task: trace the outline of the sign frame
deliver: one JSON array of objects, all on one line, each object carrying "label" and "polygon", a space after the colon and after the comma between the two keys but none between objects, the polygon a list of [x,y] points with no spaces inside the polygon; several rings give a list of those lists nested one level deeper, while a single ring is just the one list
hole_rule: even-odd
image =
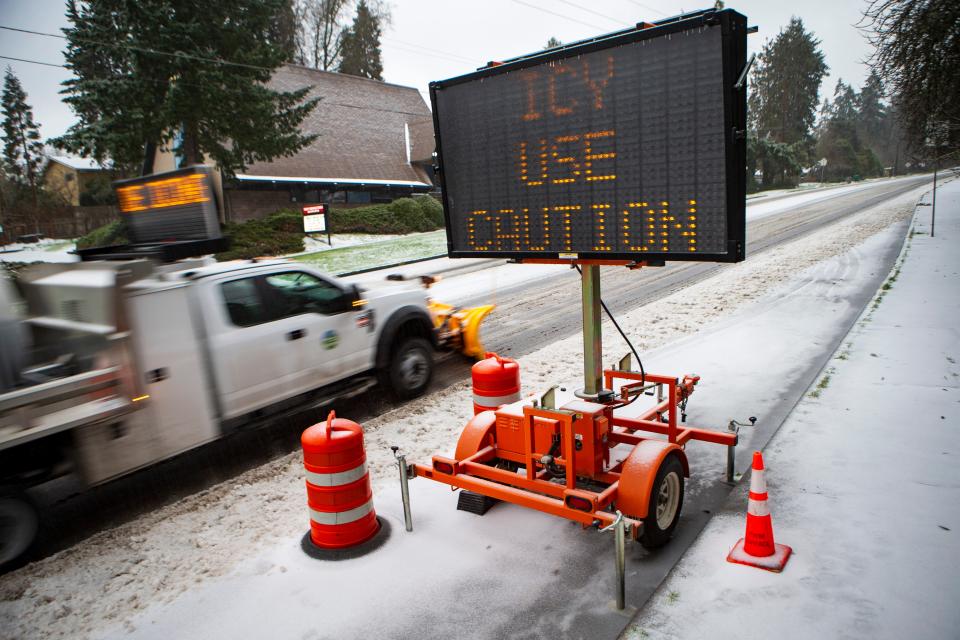
[{"label": "sign frame", "polygon": [[[567,260],[591,260],[659,263],[664,261],[737,262],[745,260],[746,200],[746,85],[735,86],[746,64],[748,27],[746,17],[731,9],[715,10],[710,9],[678,16],[653,23],[642,23],[633,28],[607,34],[554,49],[513,59],[446,80],[431,82],[429,87],[437,152],[436,167],[441,187],[449,258],[503,257],[520,261]],[[438,94],[448,87],[541,65],[647,39],[657,38],[705,26],[721,29],[724,142],[726,189],[726,253],[658,252],[613,252],[581,251],[574,254],[556,251],[483,251],[455,250],[447,185],[440,122],[443,117],[438,102]]]},{"label": "sign frame", "polygon": [[[194,165],[170,171],[114,181],[112,187],[116,195],[121,219],[125,221],[132,244],[141,244],[215,240],[222,237],[219,215],[219,201],[212,168],[205,165]],[[159,186],[166,182],[178,181],[195,176],[202,185],[206,197],[201,200],[158,204],[152,199],[160,191]],[[138,208],[124,208],[126,190],[143,188],[141,193],[131,195],[127,205],[143,204]],[[164,194],[168,199],[182,197],[183,192],[175,191]]]},{"label": "sign frame", "polygon": [[[327,237],[328,245],[332,246],[332,241],[328,216],[330,209],[328,203],[319,203],[317,204],[305,205],[301,206],[301,211],[303,223],[303,230],[306,235],[311,235],[321,233],[325,233]],[[319,223],[319,228],[312,227]]]}]

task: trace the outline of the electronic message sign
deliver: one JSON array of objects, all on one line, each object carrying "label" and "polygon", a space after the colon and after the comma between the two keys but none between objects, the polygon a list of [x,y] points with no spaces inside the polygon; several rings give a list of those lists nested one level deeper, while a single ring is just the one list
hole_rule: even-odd
[{"label": "electronic message sign", "polygon": [[212,239],[221,237],[211,170],[207,167],[197,166],[169,172],[114,182],[119,208],[127,224],[131,243],[156,243]]},{"label": "electronic message sign", "polygon": [[482,69],[474,73],[430,84],[450,257],[566,258],[646,261],[683,260],[732,262],[744,259],[746,87],[737,81],[746,63],[746,18],[731,10],[708,10],[624,31]]}]

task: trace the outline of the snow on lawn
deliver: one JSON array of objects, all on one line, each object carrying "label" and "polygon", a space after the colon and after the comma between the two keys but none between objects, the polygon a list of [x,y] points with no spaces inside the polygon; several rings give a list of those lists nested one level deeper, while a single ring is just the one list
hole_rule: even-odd
[{"label": "snow on lawn", "polygon": [[[19,637],[73,637],[86,635],[106,625],[122,623],[149,606],[172,602],[180,594],[234,569],[238,564],[302,533],[305,523],[301,462],[298,451],[117,528],[97,534],[72,548],[0,578],[0,617],[14,621],[11,633]],[[636,346],[645,350],[685,337],[776,291],[803,270],[833,256],[842,254],[910,215],[916,194],[903,196],[720,272],[714,277],[624,315],[621,319],[626,327],[644,325],[643,338]],[[462,427],[471,414],[469,382],[461,382],[365,422],[368,461],[375,492],[396,484],[395,469],[388,446],[402,443],[410,460],[426,460],[434,452],[450,452]],[[576,379],[581,367],[579,336],[554,343],[521,359],[524,392],[540,392],[559,379]],[[607,340],[604,362],[615,361],[623,349],[617,340]]]},{"label": "snow on lawn", "polygon": [[765,637],[796,639],[824,637],[934,639],[956,637],[960,628],[960,586],[956,568],[960,553],[960,348],[956,319],[960,314],[960,180],[939,189],[937,236],[929,238],[929,208],[920,208],[900,261],[829,367],[767,447],[765,465],[776,539],[795,550],[783,573],[777,574],[725,562],[726,553],[743,534],[748,485],[746,481],[732,494],[723,513],[715,517],[632,624],[624,638]]},{"label": "snow on lawn", "polygon": [[35,243],[16,243],[4,245],[0,245],[0,262],[21,262],[25,263],[36,262],[73,262],[78,261],[78,257],[70,253],[75,247],[75,241],[71,240],[43,239]]},{"label": "snow on lawn", "polygon": [[441,229],[433,232],[414,234],[341,248],[336,245],[332,248],[312,253],[289,256],[296,260],[310,264],[330,274],[336,274],[391,264],[407,260],[442,254],[446,253],[446,239],[445,230]]}]

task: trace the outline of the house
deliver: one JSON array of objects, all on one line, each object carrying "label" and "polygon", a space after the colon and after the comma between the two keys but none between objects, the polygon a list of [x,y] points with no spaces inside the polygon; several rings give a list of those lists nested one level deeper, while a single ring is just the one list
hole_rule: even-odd
[{"label": "house", "polygon": [[100,198],[104,191],[109,192],[112,173],[92,159],[60,156],[48,156],[48,162],[44,172],[43,181],[44,190],[57,196],[66,204],[73,206],[103,204],[89,200]]},{"label": "house", "polygon": [[432,190],[432,156],[434,149],[432,113],[417,89],[358,77],[286,64],[276,71],[269,84],[274,90],[288,91],[309,87],[309,96],[322,98],[301,126],[302,134],[317,134],[315,141],[295,155],[256,163],[223,184],[224,216],[226,220],[240,221],[262,216],[284,208],[298,208],[305,204],[325,202],[347,206],[383,202]]}]

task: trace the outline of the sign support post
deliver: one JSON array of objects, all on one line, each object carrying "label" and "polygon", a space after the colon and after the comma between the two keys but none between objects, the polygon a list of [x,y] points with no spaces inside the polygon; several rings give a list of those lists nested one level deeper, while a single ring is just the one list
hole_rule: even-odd
[{"label": "sign support post", "polygon": [[581,274],[584,370],[584,387],[576,395],[583,398],[596,400],[600,396],[602,389],[602,361],[601,300],[600,267],[595,264],[584,264],[580,266]]}]

